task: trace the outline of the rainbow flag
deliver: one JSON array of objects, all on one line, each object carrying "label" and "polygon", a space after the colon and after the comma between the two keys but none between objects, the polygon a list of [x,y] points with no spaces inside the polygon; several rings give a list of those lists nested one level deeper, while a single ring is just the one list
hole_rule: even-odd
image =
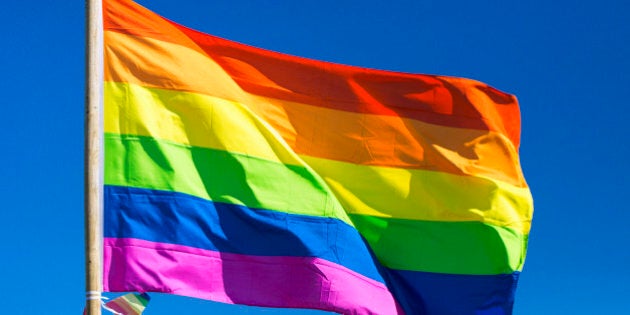
[{"label": "rainbow flag", "polygon": [[129,293],[114,299],[104,304],[105,308],[118,314],[123,315],[141,315],[149,302],[150,298],[146,293],[139,294],[133,293]]},{"label": "rainbow flag", "polygon": [[229,303],[274,307],[321,309],[346,314],[511,314],[517,280],[523,265],[534,204],[519,164],[520,115],[515,97],[470,79],[372,70],[300,58],[248,46],[195,31],[165,19],[131,1],[104,0],[104,126],[105,130],[104,291],[164,292]]}]

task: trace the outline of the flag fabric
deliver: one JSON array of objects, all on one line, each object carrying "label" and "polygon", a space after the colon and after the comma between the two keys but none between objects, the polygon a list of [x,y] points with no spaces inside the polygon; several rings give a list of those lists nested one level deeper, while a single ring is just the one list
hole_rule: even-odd
[{"label": "flag fabric", "polygon": [[105,308],[117,314],[124,315],[141,315],[149,302],[150,298],[146,293],[139,294],[135,293],[129,293],[114,299],[104,304]]},{"label": "flag fabric", "polygon": [[518,275],[523,267],[534,203],[519,164],[520,116],[516,98],[477,81],[460,78],[381,71],[317,61],[264,50],[195,31],[165,19],[131,1],[104,0],[104,145],[105,149],[104,200],[104,291],[129,291],[170,293],[229,303],[274,307],[321,309],[346,314],[511,314]]}]

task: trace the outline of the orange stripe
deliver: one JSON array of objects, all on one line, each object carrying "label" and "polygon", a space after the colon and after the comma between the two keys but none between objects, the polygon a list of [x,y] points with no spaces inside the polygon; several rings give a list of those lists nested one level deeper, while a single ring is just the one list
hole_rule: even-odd
[{"label": "orange stripe", "polygon": [[407,74],[358,68],[285,55],[229,41],[195,31],[170,22],[131,2],[105,1],[105,30],[157,39],[178,44],[197,51],[203,51],[227,72],[242,89],[253,94],[281,100],[353,112],[405,117],[446,126],[495,131],[506,135],[517,148],[520,135],[520,115],[515,97],[473,80],[436,76]]},{"label": "orange stripe", "polygon": [[351,113],[295,103],[290,104],[267,101],[254,103],[250,108],[279,132],[292,149],[299,154],[357,164],[431,170],[461,175],[469,175],[486,177],[506,182],[519,187],[527,187],[521,171],[517,153],[509,140],[503,135],[489,131],[455,128],[429,124],[419,121],[390,116]]},{"label": "orange stripe", "polygon": [[[142,86],[181,91],[192,91],[203,90],[203,94],[237,102],[247,107],[271,125],[298,154],[359,164],[433,170],[462,175],[482,176],[502,181],[521,187],[526,187],[519,165],[517,152],[506,137],[498,133],[490,131],[446,127],[394,116],[363,114],[335,110],[252,95],[243,92],[219,66],[206,56],[181,46],[149,38],[139,37],[112,32],[105,32],[106,46],[106,59],[105,80],[116,82],[126,82]],[[176,112],[172,109],[165,113],[165,117],[190,115],[194,112]],[[136,73],[130,65],[144,70]]]}]

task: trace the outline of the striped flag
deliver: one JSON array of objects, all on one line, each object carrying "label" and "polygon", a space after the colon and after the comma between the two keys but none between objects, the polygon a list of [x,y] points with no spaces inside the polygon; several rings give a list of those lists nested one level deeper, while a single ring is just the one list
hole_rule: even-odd
[{"label": "striped flag", "polygon": [[124,315],[141,315],[149,302],[150,298],[146,293],[139,294],[133,293],[129,293],[114,299],[104,304],[105,308],[117,314]]},{"label": "striped flag", "polygon": [[[149,295],[145,293],[129,293],[114,299],[108,302],[103,302],[103,300],[107,300],[107,298],[103,297],[100,298],[101,306],[111,312],[118,315],[141,315],[146,307],[150,299]],[[82,314],[87,315],[87,308],[84,308]]]},{"label": "striped flag", "polygon": [[534,203],[519,164],[520,116],[516,98],[480,82],[462,78],[389,72],[341,65],[280,54],[203,34],[167,20],[130,1],[104,0],[105,130],[104,291],[164,292],[229,303],[276,307],[309,308],[352,314],[511,314],[517,280],[524,262]]}]

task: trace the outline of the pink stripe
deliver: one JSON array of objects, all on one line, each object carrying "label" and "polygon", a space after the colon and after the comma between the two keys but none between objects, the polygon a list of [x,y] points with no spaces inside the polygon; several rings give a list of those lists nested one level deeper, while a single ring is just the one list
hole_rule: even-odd
[{"label": "pink stripe", "polygon": [[115,292],[127,291],[150,292],[161,292],[193,297],[228,303],[275,307],[306,308],[320,309],[347,314],[403,314],[385,285],[337,264],[318,258],[282,256],[253,256],[223,253],[179,245],[152,242],[135,239],[104,238],[104,291]]}]

